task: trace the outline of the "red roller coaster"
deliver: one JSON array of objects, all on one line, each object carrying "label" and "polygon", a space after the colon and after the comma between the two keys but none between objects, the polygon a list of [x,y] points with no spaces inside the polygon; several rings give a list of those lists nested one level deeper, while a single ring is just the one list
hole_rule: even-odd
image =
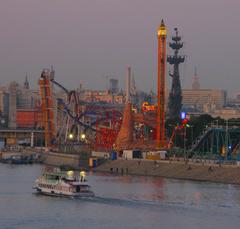
[{"label": "red roller coaster", "polygon": [[[111,149],[115,141],[121,125],[122,112],[113,107],[105,106],[105,104],[93,103],[87,103],[83,101],[80,101],[79,97],[76,91],[69,91],[59,83],[54,80],[54,72],[49,70],[43,70],[39,82],[42,105],[42,110],[44,119],[45,137],[45,145],[48,147],[52,147],[58,144],[66,144],[66,142],[88,142],[96,148]],[[58,98],[54,99],[53,92],[53,85],[55,85],[61,89],[62,89],[65,94],[64,98]]]}]

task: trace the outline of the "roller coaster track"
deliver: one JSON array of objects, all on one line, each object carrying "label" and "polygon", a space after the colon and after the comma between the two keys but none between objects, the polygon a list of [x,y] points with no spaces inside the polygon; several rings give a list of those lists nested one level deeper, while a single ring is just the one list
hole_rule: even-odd
[{"label": "roller coaster track", "polygon": [[[83,126],[85,129],[85,130],[89,129],[93,131],[97,131],[98,130],[92,126],[95,126],[97,122],[98,123],[113,118],[114,114],[105,112],[106,113],[95,111],[88,111],[80,113],[79,114],[78,108],[80,104],[80,101],[79,101],[75,91],[72,90],[72,91],[67,90],[66,88],[56,81],[52,79],[51,82],[59,87],[67,94],[68,98],[67,103],[65,103],[62,99],[58,99],[59,104],[63,106],[63,109],[60,109],[60,110],[65,112],[73,121],[79,125]],[[96,120],[97,121],[92,122],[89,124],[87,124],[81,121],[81,117],[82,118],[86,116],[92,116],[90,115],[100,116],[102,117]],[[74,113],[69,107],[69,106],[72,101],[74,105]],[[122,115],[122,113],[120,112],[116,112],[115,110],[115,114],[119,119]]]},{"label": "roller coaster track", "polygon": [[63,101],[59,99],[58,102],[59,100],[60,105],[63,105],[64,109],[62,110],[63,109],[59,109],[67,113],[67,115],[69,115],[71,119],[72,119],[78,124],[86,128],[86,129],[90,129],[94,131],[96,131],[96,129],[95,129],[90,125],[86,124],[78,119],[80,119],[80,117],[78,115],[74,116],[68,107]]},{"label": "roller coaster track", "polygon": [[61,88],[68,96],[69,92],[64,86],[63,86],[59,83],[53,79],[49,80],[54,84]]}]

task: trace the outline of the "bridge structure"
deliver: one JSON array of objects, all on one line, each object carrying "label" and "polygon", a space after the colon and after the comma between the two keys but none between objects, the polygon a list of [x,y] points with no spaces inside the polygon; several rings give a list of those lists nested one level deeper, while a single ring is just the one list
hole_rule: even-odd
[{"label": "bridge structure", "polygon": [[192,156],[199,156],[207,158],[212,158],[233,159],[237,159],[239,154],[240,138],[240,127],[238,126],[234,126],[230,127],[226,126],[211,126],[206,128],[201,135],[197,138],[195,142],[192,146],[189,151],[189,155]]}]

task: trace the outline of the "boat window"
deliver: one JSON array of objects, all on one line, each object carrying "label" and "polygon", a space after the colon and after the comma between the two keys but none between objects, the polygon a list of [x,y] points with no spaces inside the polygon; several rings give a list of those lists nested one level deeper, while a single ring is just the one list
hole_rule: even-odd
[{"label": "boat window", "polygon": [[80,186],[76,186],[76,192],[80,192]]},{"label": "boat window", "polygon": [[89,186],[85,185],[86,186],[81,186],[81,190],[82,192],[89,191]]}]

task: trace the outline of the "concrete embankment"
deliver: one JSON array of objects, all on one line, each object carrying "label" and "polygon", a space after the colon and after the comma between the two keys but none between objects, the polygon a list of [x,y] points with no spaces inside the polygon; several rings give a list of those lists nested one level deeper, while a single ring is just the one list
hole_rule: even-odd
[{"label": "concrete embankment", "polygon": [[103,164],[96,168],[96,171],[107,172],[123,175],[127,174],[132,175],[141,175],[156,176],[170,178],[191,180],[202,181],[216,182],[234,184],[240,184],[240,167],[236,166],[226,165],[208,164],[201,163],[188,163],[173,161],[161,161],[139,160],[128,160],[120,159],[113,161],[109,161]]},{"label": "concrete embankment", "polygon": [[43,156],[45,157],[44,164],[54,166],[64,166],[68,167],[68,166],[76,169],[83,168],[88,168],[88,158],[84,157],[81,156],[83,155],[77,154],[72,154],[60,153],[50,152],[48,153],[47,153]]}]

